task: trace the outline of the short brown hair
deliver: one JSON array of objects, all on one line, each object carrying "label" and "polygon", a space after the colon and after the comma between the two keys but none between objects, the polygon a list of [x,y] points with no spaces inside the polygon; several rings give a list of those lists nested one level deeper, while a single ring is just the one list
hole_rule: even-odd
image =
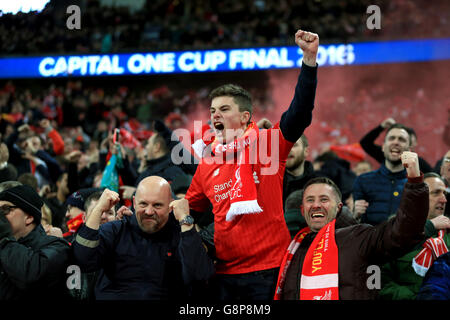
[{"label": "short brown hair", "polygon": [[211,100],[217,97],[226,96],[233,97],[234,101],[238,106],[240,112],[248,111],[250,114],[250,119],[252,114],[252,98],[251,94],[240,86],[233,84],[225,84],[213,90],[209,95],[209,97]]},{"label": "short brown hair", "polygon": [[317,177],[309,180],[304,186],[303,191],[305,191],[310,185],[317,184],[326,184],[331,186],[337,198],[338,202],[341,202],[342,200],[342,194],[337,185],[330,179],[326,177]]}]

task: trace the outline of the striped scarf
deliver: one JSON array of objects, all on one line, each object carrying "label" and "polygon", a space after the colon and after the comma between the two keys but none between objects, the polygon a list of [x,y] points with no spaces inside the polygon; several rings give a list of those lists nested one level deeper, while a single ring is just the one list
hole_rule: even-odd
[{"label": "striped scarf", "polygon": [[[303,264],[300,285],[300,300],[339,300],[338,279],[338,252],[335,240],[335,219],[321,229],[308,249]],[[295,253],[306,235],[310,233],[310,229],[307,227],[298,232],[290,244],[284,257],[280,268],[274,300],[280,300],[286,279],[287,271]]]},{"label": "striped scarf", "polygon": [[424,277],[426,273],[436,259],[441,255],[449,251],[446,245],[444,240],[445,230],[439,230],[437,238],[432,238],[427,239],[423,245],[424,249],[423,249],[413,258],[412,262],[412,266],[416,273],[421,276]]}]

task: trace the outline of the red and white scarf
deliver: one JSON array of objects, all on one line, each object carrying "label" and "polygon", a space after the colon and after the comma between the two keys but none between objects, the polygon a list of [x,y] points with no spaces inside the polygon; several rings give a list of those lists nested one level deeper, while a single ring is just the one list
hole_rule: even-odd
[{"label": "red and white scarf", "polygon": [[413,258],[412,262],[412,266],[416,273],[421,276],[424,277],[428,270],[436,259],[441,255],[449,251],[446,245],[444,240],[445,230],[439,230],[437,238],[432,238],[427,239],[423,245],[424,249],[423,249]]},{"label": "red and white scarf", "polygon": [[251,122],[246,129],[243,135],[232,142],[225,145],[219,142],[216,138],[210,143],[200,140],[196,141],[192,147],[198,156],[203,157],[205,149],[211,143],[211,149],[215,157],[220,157],[234,160],[236,154],[238,162],[232,180],[232,187],[229,198],[230,202],[230,207],[226,216],[226,221],[232,221],[236,215],[259,213],[263,211],[257,201],[257,191],[253,175],[253,167],[251,163],[251,156],[255,155],[257,140],[258,142],[259,130],[255,122]]},{"label": "red and white scarf", "polygon": [[[300,285],[300,300],[339,300],[338,275],[338,251],[335,239],[335,218],[320,230],[307,251],[303,264]],[[274,300],[280,300],[283,288],[285,283],[287,271],[295,253],[306,235],[311,231],[308,227],[299,231],[289,246],[281,264]]]}]

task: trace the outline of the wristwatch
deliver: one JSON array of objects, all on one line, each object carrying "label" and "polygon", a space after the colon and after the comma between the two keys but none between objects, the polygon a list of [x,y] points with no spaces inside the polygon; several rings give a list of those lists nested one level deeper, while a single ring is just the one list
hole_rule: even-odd
[{"label": "wristwatch", "polygon": [[194,218],[192,216],[188,215],[182,219],[179,223],[180,223],[180,226],[184,225],[188,225],[189,226],[194,224]]}]

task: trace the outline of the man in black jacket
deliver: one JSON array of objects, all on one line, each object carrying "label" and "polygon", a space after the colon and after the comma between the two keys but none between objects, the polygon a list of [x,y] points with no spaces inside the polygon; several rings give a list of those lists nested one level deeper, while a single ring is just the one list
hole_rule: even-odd
[{"label": "man in black jacket", "polygon": [[66,296],[65,284],[66,276],[66,269],[69,263],[69,245],[65,240],[51,236],[47,236],[40,223],[41,217],[41,209],[43,202],[34,189],[26,185],[21,185],[6,190],[0,193],[0,300],[19,300],[26,301],[40,299],[48,299],[47,301],[59,300]]},{"label": "man in black jacket", "polygon": [[82,272],[104,271],[104,277],[95,287],[95,297],[99,300],[121,300],[125,299],[142,300],[159,300],[187,298],[191,286],[210,278],[214,272],[214,267],[193,225],[187,200],[183,199],[172,201],[172,193],[169,183],[161,177],[151,176],[141,181],[133,198],[134,214],[117,221],[106,223],[100,226],[102,213],[108,210],[120,200],[116,192],[106,189],[88,217],[85,225],[80,227],[73,245],[75,259]]}]

